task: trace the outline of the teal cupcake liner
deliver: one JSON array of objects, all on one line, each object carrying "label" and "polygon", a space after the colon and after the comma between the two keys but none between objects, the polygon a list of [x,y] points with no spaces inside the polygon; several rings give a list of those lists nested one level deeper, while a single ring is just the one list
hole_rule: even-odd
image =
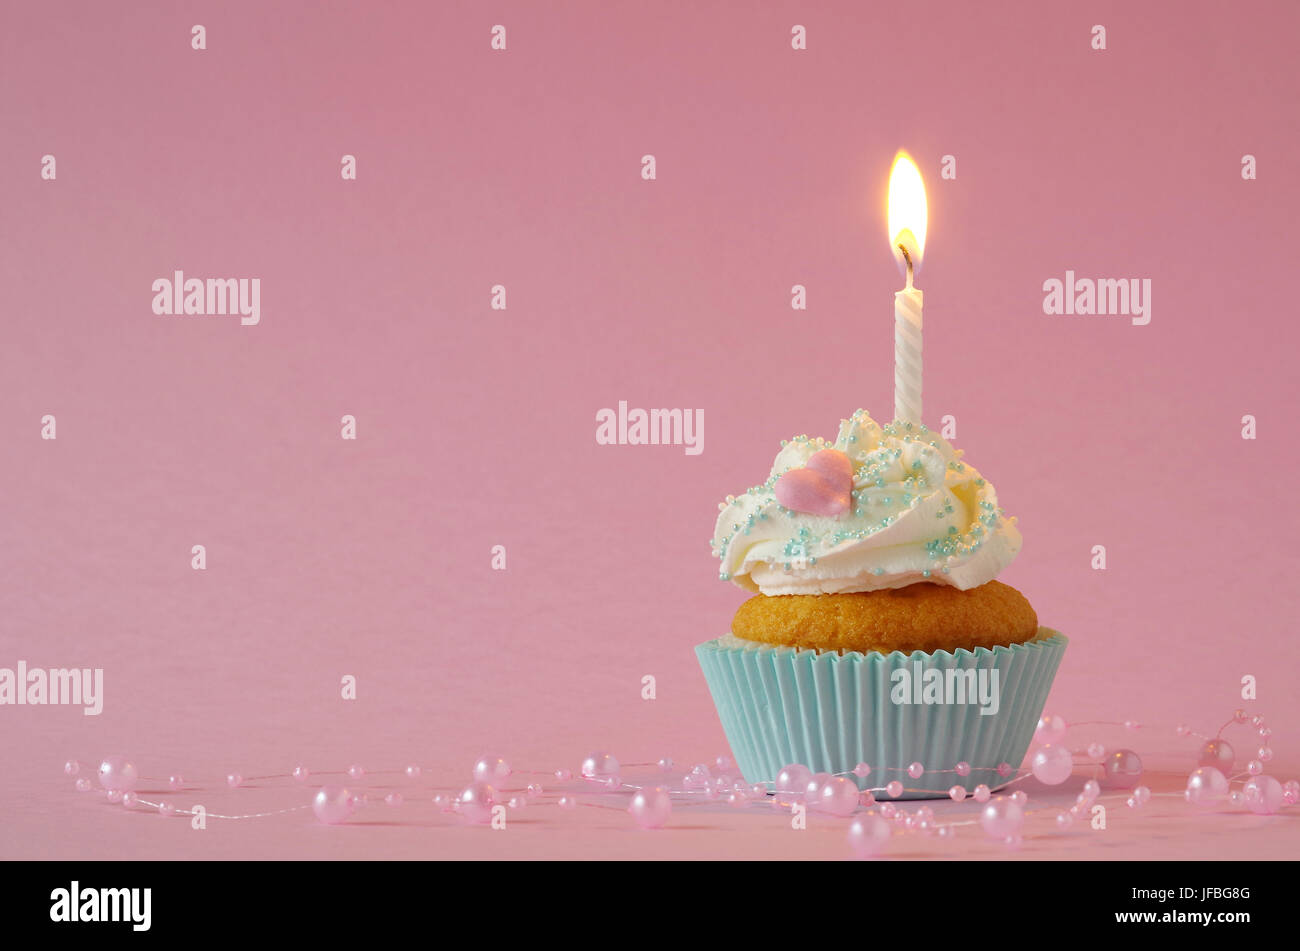
[{"label": "teal cupcake liner", "polygon": [[[995,789],[1009,780],[996,771],[1001,762],[1018,769],[1024,758],[1069,639],[1055,630],[1040,628],[1039,638],[1016,645],[926,653],[831,652],[767,645],[726,636],[696,646],[696,652],[738,767],[748,783],[772,782],[784,766],[798,763],[816,772],[847,773],[862,761],[872,767],[869,777],[857,779],[861,788],[879,789],[895,778],[906,788],[900,799],[940,798],[955,784],[971,792],[981,783]],[[907,775],[907,767],[919,761],[926,770],[918,780]],[[953,771],[959,761],[971,764],[966,778]]]}]

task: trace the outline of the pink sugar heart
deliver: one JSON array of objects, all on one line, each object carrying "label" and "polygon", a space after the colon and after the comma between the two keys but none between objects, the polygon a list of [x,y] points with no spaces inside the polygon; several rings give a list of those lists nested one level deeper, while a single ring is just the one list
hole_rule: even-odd
[{"label": "pink sugar heart", "polygon": [[837,516],[849,510],[852,504],[851,496],[853,477],[852,462],[843,452],[833,449],[824,449],[813,454],[803,468],[789,470],[779,477],[774,488],[777,501],[786,508],[803,513],[831,517]]}]

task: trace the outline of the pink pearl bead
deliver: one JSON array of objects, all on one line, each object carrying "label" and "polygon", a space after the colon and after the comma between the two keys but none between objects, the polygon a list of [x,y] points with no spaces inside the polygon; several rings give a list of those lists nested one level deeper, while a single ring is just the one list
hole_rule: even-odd
[{"label": "pink pearl bead", "polygon": [[178,774],[174,774],[168,777],[168,786],[171,791],[179,791],[183,789],[184,785],[184,778]]},{"label": "pink pearl bead", "polygon": [[1252,760],[1247,763],[1247,772],[1252,776],[1260,775],[1263,771],[1263,763],[1256,759],[1257,760]]},{"label": "pink pearl bead", "polygon": [[1198,765],[1216,768],[1223,772],[1231,770],[1235,756],[1233,747],[1225,740],[1217,738],[1206,741],[1202,746],[1199,754]]},{"label": "pink pearl bead", "polygon": [[1101,787],[1097,780],[1093,779],[1087,780],[1082,788],[1082,793],[1089,801],[1094,800],[1101,794]]},{"label": "pink pearl bead", "polygon": [[365,770],[361,765],[353,764],[347,770],[347,775],[354,781],[360,781],[365,775]]},{"label": "pink pearl bead", "polygon": [[119,789],[109,789],[105,791],[105,796],[106,800],[112,803],[119,803],[121,800],[123,795],[123,791]]},{"label": "pink pearl bead", "polygon": [[134,808],[138,803],[138,797],[136,793],[130,791],[122,792],[121,799],[121,803],[126,809]]},{"label": "pink pearl bead", "polygon": [[759,799],[765,799],[767,796],[767,787],[763,784],[755,784],[751,786],[749,791],[752,798]]},{"label": "pink pearl bead", "polygon": [[1258,737],[1263,740],[1266,740],[1272,736],[1272,730],[1267,727],[1261,727],[1257,733]]},{"label": "pink pearl bead", "polygon": [[558,806],[563,809],[570,810],[575,809],[577,805],[577,801],[574,797],[565,795],[567,796],[561,796],[558,801]]},{"label": "pink pearl bead", "polygon": [[1233,719],[1237,723],[1245,723],[1249,718],[1249,714],[1243,709],[1238,708],[1234,713]]},{"label": "pink pearl bead", "polygon": [[340,824],[353,812],[353,797],[348,789],[338,786],[326,786],[319,789],[313,798],[312,805],[313,811],[319,821],[325,824]]},{"label": "pink pearl bead", "polygon": [[101,787],[107,790],[127,791],[135,788],[138,775],[135,765],[121,756],[110,756],[103,759],[98,770],[98,777]]},{"label": "pink pearl bead", "polygon": [[175,814],[176,810],[175,806],[171,802],[164,801],[159,804],[158,809],[159,815],[165,818],[171,817]]},{"label": "pink pearl bead", "polygon": [[951,826],[939,826],[937,833],[940,838],[945,839],[950,839],[956,837],[956,829]]},{"label": "pink pearl bead", "polygon": [[368,794],[364,792],[351,794],[349,801],[350,807],[355,811],[364,807],[369,803]]},{"label": "pink pearl bead", "polygon": [[749,800],[747,796],[738,792],[733,792],[727,796],[727,803],[734,808],[742,808],[747,805]]},{"label": "pink pearl bead", "polygon": [[1086,751],[1090,759],[1097,760],[1101,760],[1104,756],[1106,751],[1104,745],[1097,742],[1089,744]]},{"label": "pink pearl bead", "polygon": [[527,796],[533,800],[542,796],[544,792],[543,787],[536,783],[532,783],[527,786],[525,791]]},{"label": "pink pearl bead", "polygon": [[1252,725],[1258,728],[1264,726],[1265,720],[1262,715],[1255,715],[1250,721]]},{"label": "pink pearl bead", "polygon": [[802,795],[805,791],[812,774],[807,767],[797,764],[790,764],[781,769],[778,773],[775,782],[775,789],[778,794],[793,795]]},{"label": "pink pearl bead", "polygon": [[878,854],[888,842],[892,834],[892,830],[888,821],[881,816],[868,814],[857,817],[850,824],[848,832],[848,842],[853,854],[859,858],[867,858]]},{"label": "pink pearl bead", "polygon": [[1028,797],[1024,791],[1020,790],[1016,790],[1011,794],[1009,798],[1023,807],[1027,801]]},{"label": "pink pearl bead", "polygon": [[499,756],[491,755],[486,755],[477,760],[473,768],[473,778],[477,783],[496,784],[504,783],[512,773],[511,767],[507,760]]},{"label": "pink pearl bead", "polygon": [[1248,780],[1243,786],[1242,792],[1246,804],[1252,812],[1262,815],[1276,814],[1285,803],[1285,795],[1283,785],[1273,777],[1262,775]]},{"label": "pink pearl bead", "polygon": [[923,764],[919,762],[912,762],[908,767],[907,772],[909,776],[914,779],[920,778],[924,773],[924,768]]},{"label": "pink pearl bead", "polygon": [[1220,771],[1212,767],[1201,767],[1190,773],[1185,792],[1185,800],[1192,804],[1203,807],[1212,807],[1227,797],[1229,790],[1229,783]]},{"label": "pink pearl bead", "polygon": [[891,819],[898,813],[898,809],[894,804],[886,802],[879,807],[879,815],[886,819]]},{"label": "pink pearl bead", "polygon": [[633,796],[628,810],[637,825],[644,829],[660,828],[667,822],[672,810],[672,802],[668,790],[661,786],[650,786],[638,790]]},{"label": "pink pearl bead", "polygon": [[1067,829],[1072,825],[1074,818],[1070,812],[1066,811],[1062,811],[1057,813],[1055,820],[1057,827],[1061,829]]},{"label": "pink pearl bead", "polygon": [[300,783],[306,782],[310,776],[310,772],[307,767],[300,765],[294,768],[291,775],[294,780]]},{"label": "pink pearl bead", "polygon": [[865,807],[868,807],[875,804],[876,800],[872,791],[866,790],[861,793],[859,797],[859,804]]},{"label": "pink pearl bead", "polygon": [[522,809],[526,806],[527,802],[526,798],[518,796],[512,796],[508,801],[507,805],[512,810],[518,810]]},{"label": "pink pearl bead", "polygon": [[606,752],[593,752],[586,757],[581,766],[581,775],[588,779],[596,779],[617,774],[619,770],[619,764],[616,758]]},{"label": "pink pearl bead", "polygon": [[493,806],[497,801],[497,793],[494,787],[487,783],[477,781],[464,788],[458,796],[459,811],[469,822],[477,824],[484,824],[490,821]]},{"label": "pink pearl bead", "polygon": [[1136,785],[1142,774],[1143,768],[1140,756],[1131,750],[1121,749],[1113,752],[1107,757],[1103,765],[1103,787],[1111,789],[1129,789]]},{"label": "pink pearl bead", "polygon": [[997,767],[996,771],[999,776],[1004,778],[1009,776],[1013,773],[1013,768],[1008,762],[1002,762]]},{"label": "pink pearl bead", "polygon": [[64,771],[66,775],[72,776],[77,774],[80,769],[80,765],[78,761],[74,760],[70,760],[64,763]]},{"label": "pink pearl bead", "polygon": [[815,806],[820,797],[823,786],[832,778],[830,773],[824,772],[819,772],[812,775],[805,786],[804,793],[804,801],[809,804]]},{"label": "pink pearl bead", "polygon": [[892,798],[898,798],[902,793],[904,788],[901,782],[897,780],[893,780],[886,785],[885,790],[887,794]]},{"label": "pink pearl bead", "polygon": [[999,796],[986,804],[981,812],[980,821],[985,832],[990,838],[1003,839],[1018,835],[1023,824],[1023,811],[1020,804],[1012,799]]},{"label": "pink pearl bead", "polygon": [[385,796],[384,801],[387,806],[392,807],[398,807],[402,805],[404,801],[403,796],[397,792],[391,792]]},{"label": "pink pearl bead", "polygon": [[1294,804],[1300,800],[1300,781],[1292,780],[1283,783],[1284,801],[1289,805]]},{"label": "pink pearl bead", "polygon": [[599,781],[607,788],[615,790],[622,788],[623,783],[621,777],[614,775],[604,777]]},{"label": "pink pearl bead", "polygon": [[1243,795],[1239,790],[1234,790],[1229,793],[1228,798],[1231,805],[1236,806],[1243,806],[1245,801]]},{"label": "pink pearl bead", "polygon": [[1268,762],[1272,760],[1274,755],[1270,747],[1261,747],[1258,751],[1258,759],[1262,762]]},{"label": "pink pearl bead", "polygon": [[1067,725],[1063,718],[1059,716],[1045,714],[1039,719],[1034,738],[1038,744],[1054,744],[1060,742],[1065,736],[1067,729]]},{"label": "pink pearl bead", "polygon": [[1137,802],[1141,805],[1148,803],[1151,796],[1151,791],[1148,786],[1140,785],[1133,789],[1133,795]]},{"label": "pink pearl bead", "polygon": [[831,815],[844,817],[853,814],[857,808],[859,800],[859,789],[854,781],[844,776],[832,776],[821,786],[819,801],[820,808]]},{"label": "pink pearl bead", "polygon": [[704,764],[696,764],[692,769],[684,778],[683,783],[686,788],[705,788],[711,784],[712,775],[710,769]]},{"label": "pink pearl bead", "polygon": [[965,761],[956,763],[955,770],[958,775],[962,777],[968,777],[971,771],[971,767],[969,763]]},{"label": "pink pearl bead", "polygon": [[407,766],[405,769],[405,775],[410,779],[416,779],[420,777],[422,768],[417,765],[412,764]]},{"label": "pink pearl bead", "polygon": [[966,798],[967,792],[964,787],[958,785],[954,785],[948,790],[948,794],[951,799],[956,802],[961,802]]},{"label": "pink pearl bead", "polygon": [[986,803],[990,798],[991,792],[989,788],[986,784],[978,784],[973,793],[973,797],[977,802]]},{"label": "pink pearl bead", "polygon": [[92,788],[92,783],[88,778],[83,777],[76,779],[75,786],[78,792],[89,792]]},{"label": "pink pearl bead", "polygon": [[870,765],[864,762],[858,762],[853,769],[853,774],[859,778],[865,778],[870,775],[871,771]]},{"label": "pink pearl bead", "polygon": [[1073,758],[1069,748],[1051,743],[1038,748],[1031,757],[1031,771],[1035,778],[1047,785],[1059,785],[1069,778],[1073,770]]},{"label": "pink pearl bead", "polygon": [[1136,809],[1139,805],[1135,797],[1129,796],[1125,801],[1128,808],[1132,809]]},{"label": "pink pearl bead", "polygon": [[726,756],[718,756],[715,760],[716,767],[720,770],[729,770],[735,766],[734,761],[730,758]]},{"label": "pink pearl bead", "polygon": [[563,768],[555,770],[554,775],[557,780],[561,782],[566,782],[572,779],[572,771],[566,768]]},{"label": "pink pearl bead", "polygon": [[230,773],[226,778],[227,785],[232,788],[237,788],[242,785],[243,780],[241,775],[237,773]]}]

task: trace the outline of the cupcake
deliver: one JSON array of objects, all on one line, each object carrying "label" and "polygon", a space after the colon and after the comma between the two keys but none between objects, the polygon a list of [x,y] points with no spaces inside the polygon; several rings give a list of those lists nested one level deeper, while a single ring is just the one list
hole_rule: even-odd
[{"label": "cupcake", "polygon": [[784,766],[798,763],[816,772],[848,774],[857,768],[860,787],[880,789],[897,779],[905,789],[899,799],[946,796],[951,786],[1003,785],[1024,757],[1067,642],[1062,634],[1040,625],[1032,604],[1016,589],[995,579],[1022,547],[1016,523],[999,507],[995,489],[944,439],[922,425],[896,422],[882,427],[861,410],[842,423],[835,441],[800,436],[784,442],[766,482],[722,502],[711,545],[721,564],[720,577],[753,593],[740,607],[727,634],[695,649],[738,766],[749,783],[772,782]]}]

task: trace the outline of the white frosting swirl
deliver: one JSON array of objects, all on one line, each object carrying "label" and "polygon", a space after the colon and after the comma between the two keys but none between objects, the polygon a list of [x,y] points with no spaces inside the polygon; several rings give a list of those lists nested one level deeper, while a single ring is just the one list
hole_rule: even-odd
[{"label": "white frosting swirl", "polygon": [[[834,443],[802,436],[784,443],[766,482],[722,503],[711,545],[721,563],[721,578],[766,595],[838,593],[897,588],[926,580],[967,590],[990,581],[1011,562],[1021,547],[1021,534],[998,506],[995,490],[974,468],[960,461],[961,452],[923,426],[897,422],[881,427],[862,410],[843,422]],[[852,510],[833,517],[792,511],[779,504],[773,491],[777,480],[786,471],[804,466],[815,452],[832,447],[846,454],[853,465],[854,492]]]}]

